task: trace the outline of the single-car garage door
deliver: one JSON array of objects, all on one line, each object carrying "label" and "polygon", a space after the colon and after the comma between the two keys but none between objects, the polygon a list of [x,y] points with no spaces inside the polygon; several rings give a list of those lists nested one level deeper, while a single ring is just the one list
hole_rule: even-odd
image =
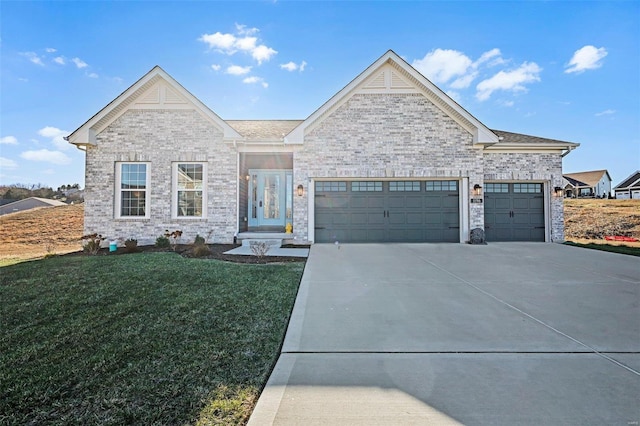
[{"label": "single-car garage door", "polygon": [[459,181],[315,181],[315,242],[459,242]]},{"label": "single-car garage door", "polygon": [[485,237],[487,242],[510,241],[545,241],[545,225],[543,183],[485,183]]}]

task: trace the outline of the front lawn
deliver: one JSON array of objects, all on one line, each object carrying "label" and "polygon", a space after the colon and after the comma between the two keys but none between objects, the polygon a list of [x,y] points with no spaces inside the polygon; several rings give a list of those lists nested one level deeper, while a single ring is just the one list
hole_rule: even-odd
[{"label": "front lawn", "polygon": [[587,243],[565,242],[564,244],[573,246],[604,251],[635,256],[640,256],[640,247],[632,247],[625,245],[613,245],[607,244]]},{"label": "front lawn", "polygon": [[249,265],[180,257],[173,253],[141,253],[122,256],[58,257],[6,266],[0,269],[0,424],[146,424],[245,424],[278,355],[305,263]]}]

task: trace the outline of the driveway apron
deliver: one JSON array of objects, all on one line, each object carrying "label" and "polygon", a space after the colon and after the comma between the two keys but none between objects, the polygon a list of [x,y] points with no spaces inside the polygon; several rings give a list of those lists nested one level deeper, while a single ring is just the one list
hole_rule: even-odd
[{"label": "driveway apron", "polygon": [[507,424],[606,424],[637,425],[640,420],[640,258],[553,244],[535,243],[496,243],[483,246],[455,244],[364,244],[338,245],[320,244],[312,246],[280,357],[249,421],[249,425],[320,425]]}]

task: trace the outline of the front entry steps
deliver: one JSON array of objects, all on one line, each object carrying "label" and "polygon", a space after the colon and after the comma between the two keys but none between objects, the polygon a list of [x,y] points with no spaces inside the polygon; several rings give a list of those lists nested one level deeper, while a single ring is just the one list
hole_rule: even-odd
[{"label": "front entry steps", "polygon": [[274,232],[270,233],[246,232],[238,234],[238,238],[241,242],[241,246],[226,252],[224,254],[241,255],[256,255],[250,246],[263,243],[269,247],[264,256],[304,257],[308,257],[309,252],[309,248],[282,248],[283,239],[291,239],[292,235],[284,233],[278,233]]}]

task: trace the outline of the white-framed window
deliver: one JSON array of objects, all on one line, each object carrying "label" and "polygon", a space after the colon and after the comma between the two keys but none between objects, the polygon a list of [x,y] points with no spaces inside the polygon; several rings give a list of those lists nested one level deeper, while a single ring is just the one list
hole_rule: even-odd
[{"label": "white-framed window", "polygon": [[150,214],[149,210],[150,190],[150,164],[142,162],[116,162],[116,169],[115,198],[115,218],[149,218]]},{"label": "white-framed window", "polygon": [[207,164],[203,162],[174,162],[172,165],[173,172],[172,211],[172,217],[177,218],[206,218],[206,213],[207,198],[206,189]]}]

